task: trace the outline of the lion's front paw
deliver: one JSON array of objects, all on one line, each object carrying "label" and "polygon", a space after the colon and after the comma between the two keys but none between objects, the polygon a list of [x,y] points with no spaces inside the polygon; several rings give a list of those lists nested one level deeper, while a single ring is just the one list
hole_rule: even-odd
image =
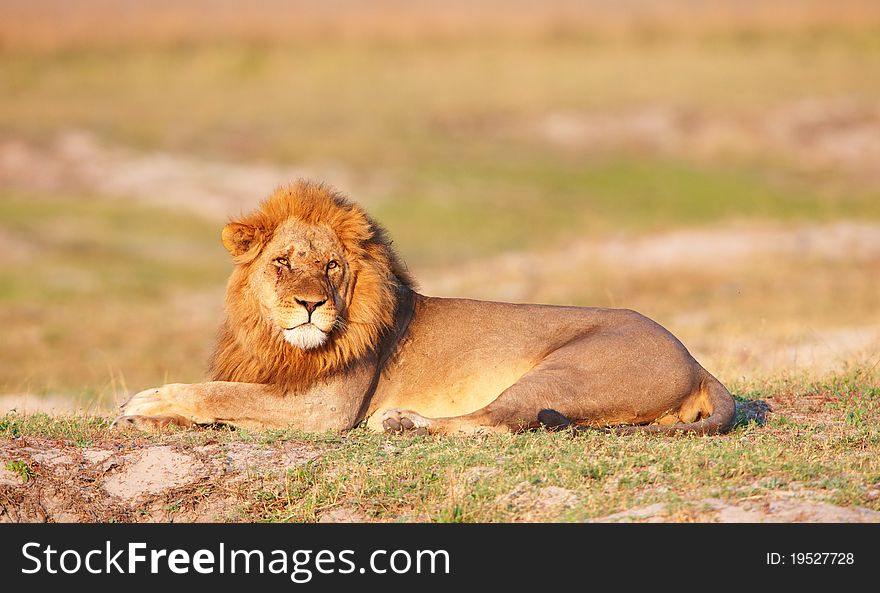
[{"label": "lion's front paw", "polygon": [[381,416],[382,424],[385,432],[397,434],[405,432],[411,432],[414,434],[429,434],[431,424],[430,420],[410,410],[394,409],[384,411]]},{"label": "lion's front paw", "polygon": [[169,426],[192,427],[195,423],[181,416],[153,416],[131,415],[123,415],[116,418],[110,427],[113,429],[123,429],[131,427],[149,431],[161,430]]},{"label": "lion's front paw", "polygon": [[182,426],[191,426],[195,424],[210,424],[214,419],[202,417],[194,410],[191,394],[186,390],[191,386],[184,384],[170,384],[159,388],[150,389],[137,393],[121,406],[119,417],[113,423],[112,428],[122,428],[132,426],[147,429],[153,429],[162,428],[170,424]]}]

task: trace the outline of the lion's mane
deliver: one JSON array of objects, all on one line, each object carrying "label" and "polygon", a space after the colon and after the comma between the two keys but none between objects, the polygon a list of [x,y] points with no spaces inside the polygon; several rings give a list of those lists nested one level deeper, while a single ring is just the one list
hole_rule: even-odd
[{"label": "lion's mane", "polygon": [[[211,360],[210,375],[212,380],[273,384],[286,393],[306,388],[318,379],[343,369],[376,349],[381,339],[394,326],[399,295],[413,284],[408,272],[391,247],[385,231],[359,207],[323,184],[299,181],[288,186],[279,188],[252,213],[231,221],[255,229],[254,244],[248,253],[234,259],[236,266],[228,282],[225,302],[226,318],[220,329],[216,348]],[[253,291],[249,289],[250,273],[256,257],[280,225],[291,218],[310,224],[326,226],[334,232],[345,250],[351,273],[350,287],[344,321],[323,347],[306,351],[293,347],[278,336],[278,330],[264,315]]]}]

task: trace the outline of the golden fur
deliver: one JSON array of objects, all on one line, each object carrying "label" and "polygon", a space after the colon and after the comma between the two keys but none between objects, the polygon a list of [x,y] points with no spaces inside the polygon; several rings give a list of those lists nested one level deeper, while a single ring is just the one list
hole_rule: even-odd
[{"label": "golden fur", "polygon": [[734,402],[726,387],[699,365],[672,333],[634,311],[433,298],[420,295],[382,230],[362,209],[324,185],[302,181],[276,191],[258,210],[226,224],[221,239],[236,263],[227,287],[226,314],[211,365],[211,381],[194,384],[174,384],[139,392],[124,405],[117,425],[161,426],[170,422],[185,425],[217,423],[256,427],[291,427],[307,430],[347,430],[365,421],[369,428],[395,432],[411,430],[442,434],[494,430],[510,431],[544,426],[609,427],[622,431],[719,433],[729,428],[734,418]]}]

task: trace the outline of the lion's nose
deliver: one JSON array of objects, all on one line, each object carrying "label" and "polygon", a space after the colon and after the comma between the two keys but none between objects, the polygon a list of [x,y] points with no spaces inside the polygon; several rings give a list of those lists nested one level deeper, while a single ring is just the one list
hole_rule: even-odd
[{"label": "lion's nose", "polygon": [[295,299],[297,303],[304,307],[310,315],[320,306],[326,302],[326,299],[319,301],[306,301],[298,299]]}]

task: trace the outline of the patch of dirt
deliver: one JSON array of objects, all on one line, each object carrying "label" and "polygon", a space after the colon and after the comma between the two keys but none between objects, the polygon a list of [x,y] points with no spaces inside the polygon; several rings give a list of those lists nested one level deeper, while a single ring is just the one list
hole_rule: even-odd
[{"label": "patch of dirt", "polygon": [[[793,228],[729,227],[672,231],[637,238],[621,237],[605,240],[577,239],[553,251],[515,252],[457,263],[452,267],[427,270],[420,274],[420,283],[428,294],[443,296],[471,294],[476,298],[492,298],[521,301],[533,298],[539,287],[557,284],[559,279],[571,276],[574,270],[590,270],[596,267],[622,269],[631,274],[667,269],[683,272],[708,266],[729,266],[756,258],[785,256],[809,259],[860,261],[880,259],[880,224],[848,222],[838,222],[829,224],[811,224]],[[485,282],[486,270],[493,270],[493,283]]]},{"label": "patch of dirt", "polygon": [[472,486],[484,480],[487,480],[501,473],[501,469],[497,468],[485,466],[475,466],[477,467],[472,467],[462,472],[461,479],[468,486]]},{"label": "patch of dirt", "polygon": [[34,254],[36,250],[32,243],[14,235],[7,230],[0,228],[0,251],[3,255],[3,260],[6,265],[11,265],[20,264],[28,261]]},{"label": "patch of dirt", "polygon": [[454,500],[459,499],[465,496],[475,488],[480,482],[490,480],[501,473],[500,468],[485,466],[474,466],[463,471],[458,475],[449,471],[450,481],[450,489],[449,493],[450,499]]},{"label": "patch of dirt", "polygon": [[608,515],[592,521],[601,523],[660,522],[683,520],[706,522],[738,523],[880,523],[880,512],[858,507],[843,507],[823,502],[777,495],[737,501],[725,501],[713,498],[704,499],[688,505],[686,510],[675,510],[663,503],[657,503]]},{"label": "patch of dirt", "polygon": [[121,468],[103,481],[103,488],[110,495],[126,500],[132,500],[144,494],[157,494],[163,491],[207,479],[210,475],[206,466],[192,455],[176,451],[168,446],[160,446],[145,449],[124,457],[121,464]]},{"label": "patch of dirt", "polygon": [[547,486],[541,487],[524,481],[519,483],[509,492],[498,497],[495,502],[502,507],[515,510],[523,515],[524,520],[533,520],[575,506],[580,498],[575,491],[555,486]]},{"label": "patch of dirt", "polygon": [[0,466],[0,487],[7,486],[17,486],[23,484],[23,479],[20,474],[9,470],[2,466]]},{"label": "patch of dirt", "polygon": [[[60,134],[44,146],[11,139],[0,141],[0,186],[50,192],[54,190],[65,196],[73,193],[92,194],[121,199],[132,199],[145,203],[185,210],[213,219],[225,219],[253,208],[275,188],[301,177],[311,177],[324,180],[343,190],[351,185],[346,172],[335,166],[321,166],[281,167],[269,165],[244,165],[204,160],[184,155],[161,152],[144,153],[99,142],[93,135],[80,131],[70,131]],[[360,193],[369,196],[369,182]]]},{"label": "patch of dirt", "polygon": [[593,520],[593,522],[602,523],[617,523],[640,522],[662,522],[666,514],[667,505],[663,503],[656,503],[634,509],[630,509],[602,517]]},{"label": "patch of dirt", "polygon": [[[211,444],[203,446],[173,445],[140,446],[136,441],[116,440],[109,445],[81,448],[60,440],[27,437],[0,442],[0,522],[194,522],[247,520],[240,509],[256,489],[283,485],[286,470],[321,456],[322,449],[301,443],[250,444],[246,443]],[[4,468],[9,461],[25,463],[31,474],[25,481],[19,473]]]},{"label": "patch of dirt", "polygon": [[876,165],[880,158],[880,102],[850,98],[830,100],[812,98],[753,113],[715,113],[693,108],[656,107],[614,112],[550,112],[531,121],[513,123],[499,122],[496,134],[534,138],[556,146],[594,152],[614,150],[637,150],[707,160],[734,157],[752,159],[762,157],[781,158],[803,171],[830,170],[856,174],[865,179],[880,180],[880,172]]},{"label": "patch of dirt", "polygon": [[368,521],[367,517],[357,509],[348,507],[341,507],[332,509],[323,513],[318,521],[320,523],[363,523]]}]

